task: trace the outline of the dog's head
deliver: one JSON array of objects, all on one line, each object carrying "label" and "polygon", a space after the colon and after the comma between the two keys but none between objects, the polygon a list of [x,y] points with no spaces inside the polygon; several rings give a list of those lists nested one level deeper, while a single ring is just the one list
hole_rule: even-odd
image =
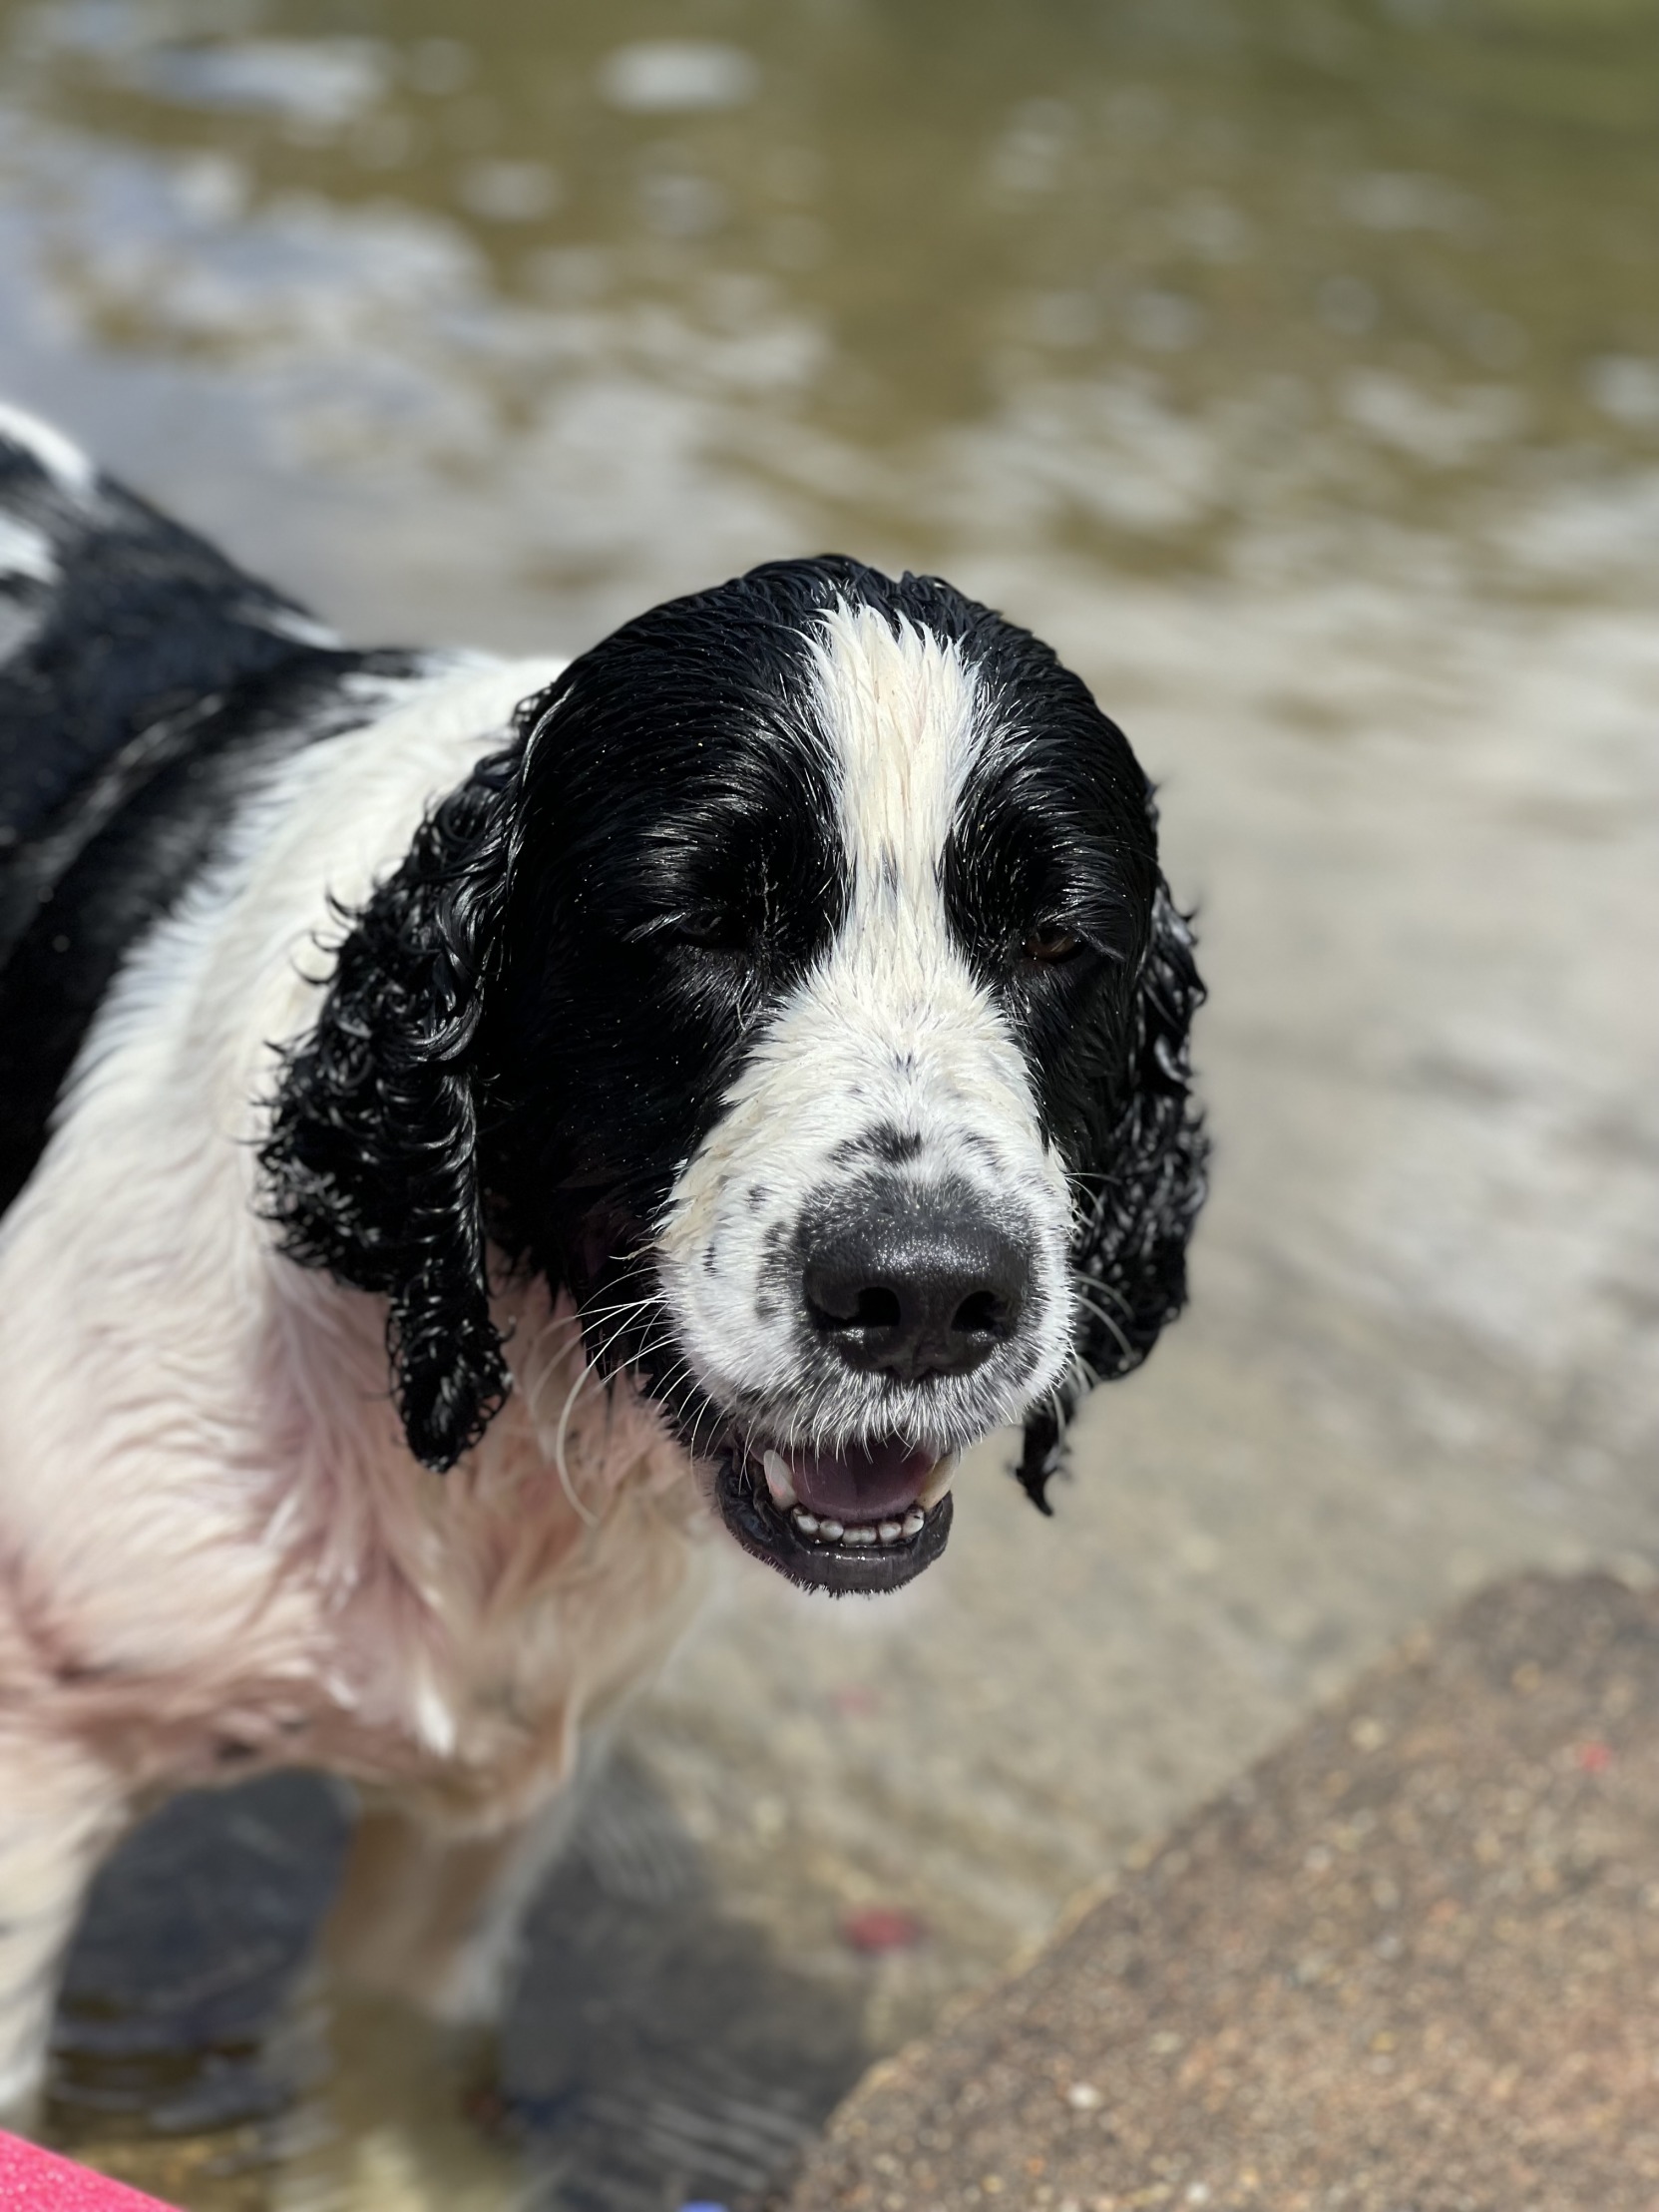
[{"label": "dog's head", "polygon": [[478,1436],[506,1387],[484,1276],[490,1242],[574,1295],[594,1359],[635,1371],[713,1478],[720,1511],[741,1544],[798,1580],[840,1590],[897,1587],[944,1548],[953,1456],[997,1425],[1027,1425],[1022,1478],[1039,1505],[1065,1420],[1086,1383],[1136,1365],[1183,1297],[1185,1240],[1202,1193],[1202,1139],[1188,1096],[1186,1030],[1199,995],[1188,935],[1160,880],[1151,794],[1123,736],[1040,643],[941,583],[825,560],[776,564],[628,623],[524,707],[518,739],[440,807],[345,942],[320,1026],[289,1060],[267,1155],[289,1250],[388,1297],[402,1417],[418,1457],[446,1467]]}]

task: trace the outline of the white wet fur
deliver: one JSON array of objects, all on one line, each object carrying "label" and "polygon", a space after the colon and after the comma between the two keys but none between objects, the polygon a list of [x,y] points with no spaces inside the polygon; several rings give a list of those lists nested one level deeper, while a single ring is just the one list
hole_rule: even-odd
[{"label": "white wet fur", "polygon": [[[45,590],[60,579],[59,561],[48,533],[18,515],[0,511],[0,664],[22,650],[38,630]],[[0,439],[7,440],[31,455],[45,473],[59,500],[83,509],[91,499],[96,479],[92,464],[81,451],[52,426],[18,408],[0,403]]]},{"label": "white wet fur", "polygon": [[[19,2106],[39,2079],[57,1959],[94,1866],[147,1792],[224,1774],[221,1756],[323,1764],[422,1811],[422,1828],[464,1837],[528,1828],[569,1771],[579,1733],[645,1676],[681,1626],[697,1578],[687,1537],[704,1510],[654,1410],[624,1387],[608,1395],[589,1379],[573,1317],[530,1288],[499,1303],[517,1386],[480,1447],[446,1479],[413,1465],[389,1400],[381,1303],[282,1259],[256,1209],[254,1144],[275,1074],[272,1045],[303,1033],[318,1013],[329,895],[355,906],[400,857],[426,807],[502,741],[516,704],[552,679],[558,664],[519,662],[363,689],[364,729],[300,753],[245,803],[228,857],[136,954],[98,1020],[46,1154],[0,1229],[0,2108]],[[572,1496],[550,1472],[560,1426]]]},{"label": "white wet fur", "polygon": [[[832,753],[853,899],[828,955],[799,985],[754,1046],[712,1128],[681,1175],[659,1229],[660,1277],[679,1340],[705,1393],[718,1402],[750,1406],[755,1430],[780,1442],[848,1442],[894,1426],[894,1399],[877,1406],[867,1381],[854,1375],[813,1389],[804,1373],[793,1304],[767,1296],[767,1252],[791,1230],[809,1196],[837,1178],[836,1150],[884,1124],[920,1138],[920,1149],[897,1171],[923,1184],[956,1177],[983,1195],[990,1212],[1031,1235],[1037,1280],[1029,1333],[1038,1364],[1009,1375],[1000,1405],[977,1412],[975,1431],[1020,1417],[1059,1379],[1070,1353],[1066,1265],[1070,1199],[1062,1165],[1042,1136],[1024,1057],[993,999],[952,937],[940,866],[966,780],[983,747],[997,740],[977,678],[957,646],[871,608],[842,606],[826,614],[810,649],[820,735]],[[917,1443],[968,1441],[924,1434],[919,1410]]]},{"label": "white wet fur", "polygon": [[51,584],[59,577],[58,565],[50,542],[44,533],[11,516],[0,514],[0,583],[11,578],[35,584]]},{"label": "white wet fur", "polygon": [[14,405],[0,403],[0,437],[29,452],[64,496],[82,502],[90,496],[96,483],[96,471],[85,453],[50,424]]}]

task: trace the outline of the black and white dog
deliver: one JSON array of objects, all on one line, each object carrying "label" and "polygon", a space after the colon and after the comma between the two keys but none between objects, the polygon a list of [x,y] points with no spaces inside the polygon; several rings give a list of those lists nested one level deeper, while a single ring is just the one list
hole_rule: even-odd
[{"label": "black and white dog", "polygon": [[888,578],[845,558],[781,562],[637,618],[570,664],[353,650],[105,477],[45,425],[0,412],[0,2081],[13,2104],[37,2083],[58,1962],[92,1870],[137,1807],[179,1784],[303,1761],[355,1777],[366,1799],[340,1952],[347,1966],[445,2014],[486,2006],[577,1739],[649,1670],[686,1613],[698,1535],[711,1519],[792,1580],[834,1592],[895,1589],[944,1548],[955,1455],[999,1424],[1025,1425],[1020,1479],[1038,1506],[1081,1391],[1136,1366],[1178,1307],[1205,1157],[1186,1054],[1199,989],[1188,932],[1160,877],[1150,789],[1121,733],[1039,642],[934,578]]}]

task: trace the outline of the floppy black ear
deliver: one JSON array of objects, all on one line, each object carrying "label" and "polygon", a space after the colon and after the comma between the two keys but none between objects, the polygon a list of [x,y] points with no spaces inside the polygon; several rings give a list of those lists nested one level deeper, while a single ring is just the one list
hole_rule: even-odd
[{"label": "floppy black ear", "polygon": [[1131,1015],[1129,1086],[1126,1104],[1096,1158],[1078,1172],[1078,1212],[1070,1256],[1082,1305],[1075,1339],[1079,1361],[1056,1395],[1027,1422],[1019,1480],[1039,1511],[1049,1513],[1044,1489],[1061,1462],[1063,1433],[1091,1382],[1114,1380],[1141,1365],[1165,1324],[1179,1314],[1186,1295],[1185,1253],[1194,1220],[1204,1198],[1208,1145],[1191,1088],[1188,1033],[1205,994],[1193,958],[1194,935],[1160,878],[1154,901],[1151,938]]},{"label": "floppy black ear", "polygon": [[387,1335],[395,1398],[411,1450],[426,1466],[445,1472],[482,1434],[510,1388],[501,1339],[490,1318],[485,1235],[478,1170],[474,1050],[516,847],[521,750],[517,746],[487,759],[425,819],[400,866],[349,922],[316,1028],[285,1055],[270,1133],[260,1152],[282,1250],[297,1262],[389,1299]]}]

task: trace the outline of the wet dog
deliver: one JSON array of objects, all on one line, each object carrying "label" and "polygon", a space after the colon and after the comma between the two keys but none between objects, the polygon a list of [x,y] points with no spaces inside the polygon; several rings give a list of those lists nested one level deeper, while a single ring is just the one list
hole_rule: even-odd
[{"label": "wet dog", "polygon": [[571,664],[355,651],[109,480],[43,424],[0,414],[0,2098],[22,2099],[38,2079],[58,1962],[99,1856],[158,1791],[286,1762],[330,1766],[366,1793],[344,1965],[446,2015],[488,2008],[577,1739],[653,1666],[691,1602],[696,1539],[711,1520],[793,1581],[836,1593],[896,1589],[945,1548],[956,1455],[999,1425],[1024,1426],[1020,1479],[1039,1506],[1082,1391],[1138,1364],[1180,1304],[1205,1155],[1186,1052],[1199,990],[1189,933],[1160,876],[1151,791],[1122,734],[1043,645],[944,583],[831,558],[780,562],[637,618]]}]

